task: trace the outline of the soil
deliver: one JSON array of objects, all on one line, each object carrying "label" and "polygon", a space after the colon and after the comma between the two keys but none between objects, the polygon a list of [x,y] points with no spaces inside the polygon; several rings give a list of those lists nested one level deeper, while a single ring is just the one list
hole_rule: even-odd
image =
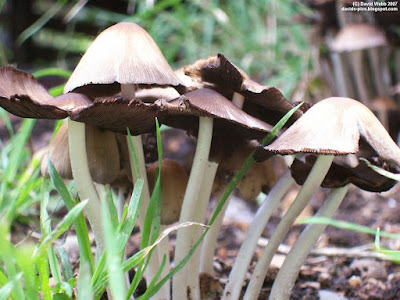
[{"label": "soil", "polygon": [[[382,260],[373,250],[374,236],[347,230],[343,230],[328,226],[315,246],[313,252],[302,267],[297,281],[293,289],[291,299],[318,299],[323,294],[325,299],[400,299],[400,264]],[[211,299],[219,299],[242,240],[257,208],[256,202],[242,201],[239,197],[234,197],[230,204],[218,242],[218,246],[215,259],[215,279],[203,275],[201,279],[203,291]],[[351,186],[342,204],[333,218],[348,221],[389,232],[400,234],[400,207],[399,184],[391,190],[381,194],[365,192],[355,187]],[[294,225],[284,241],[284,245],[276,255],[272,268],[269,270],[259,299],[267,299],[275,277],[289,247],[294,243],[304,226],[300,225]],[[283,201],[281,207],[274,214],[265,229],[247,275],[248,280],[261,253],[263,244],[270,236],[299,187],[293,185],[292,192]],[[33,149],[37,150],[47,144],[50,138],[54,123],[49,121],[39,121],[33,132],[31,144]],[[166,133],[163,136],[164,149],[167,149],[164,156],[169,157],[168,149],[180,149],[182,145],[192,152],[194,144],[191,140],[188,144],[186,135]],[[321,188],[313,198],[304,212],[305,216],[314,214],[322,204],[329,190]],[[136,253],[139,247],[140,235],[136,230],[127,244],[128,254]],[[381,238],[381,245],[392,250],[400,250],[400,241]],[[71,241],[69,251],[72,262],[78,262],[78,250]],[[4,124],[0,124],[0,137],[3,143],[7,142],[8,134]],[[284,170],[282,161],[278,160],[274,162],[278,177]],[[179,154],[183,164],[187,165],[187,157],[183,154]],[[13,125],[18,126],[19,118],[11,117]],[[175,236],[171,235],[171,256]],[[33,228],[17,229],[15,231],[31,231]],[[138,290],[139,294],[145,287],[143,283]],[[328,254],[323,249],[330,249]]]}]

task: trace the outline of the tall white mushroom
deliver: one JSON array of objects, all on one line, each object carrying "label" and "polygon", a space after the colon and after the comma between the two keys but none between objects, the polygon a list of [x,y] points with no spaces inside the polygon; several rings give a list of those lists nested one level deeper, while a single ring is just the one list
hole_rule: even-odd
[{"label": "tall white mushroom", "polygon": [[[182,84],[168,64],[157,45],[148,33],[137,24],[123,22],[112,26],[103,31],[93,42],[81,59],[65,86],[64,93],[74,91],[91,95],[104,96],[120,91],[123,97],[134,99],[137,86],[178,86]],[[85,136],[84,124],[69,120],[70,151],[72,170],[77,183],[78,190],[82,198],[89,198],[91,202],[99,201],[96,192],[92,187],[90,173],[87,167],[85,148]],[[142,141],[140,136],[133,136],[132,140],[139,163],[139,174],[137,174],[131,160],[133,181],[139,177],[144,179],[141,205],[139,209],[139,221],[142,229],[150,197],[144,160]],[[157,269],[158,262],[156,255],[154,260],[150,260],[155,264],[149,266],[149,273],[146,279],[150,282]],[[95,206],[100,209],[99,202]],[[101,216],[98,210],[97,214]],[[76,147],[79,143],[80,147]]]}]

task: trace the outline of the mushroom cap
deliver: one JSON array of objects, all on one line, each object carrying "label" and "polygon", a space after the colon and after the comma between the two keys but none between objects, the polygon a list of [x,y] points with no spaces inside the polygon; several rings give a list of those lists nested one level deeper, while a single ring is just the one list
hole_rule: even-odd
[{"label": "mushroom cap", "polygon": [[136,24],[125,22],[121,22],[106,29],[98,35],[81,59],[64,88],[64,93],[73,91],[80,87],[91,85],[111,85],[117,83],[122,84],[126,84],[170,86],[177,86],[182,84],[178,77],[174,74],[157,45],[151,37],[143,28]]},{"label": "mushroom cap", "polygon": [[[210,56],[209,58],[199,60],[193,64],[184,67],[185,74],[189,76],[194,80],[204,85],[204,87],[214,89],[229,99],[231,99],[234,92],[239,93],[245,97],[245,101],[242,110],[253,116],[270,124],[276,124],[294,105],[284,98],[281,92],[277,88],[261,85],[250,79],[248,75],[242,70],[231,62],[223,54],[218,54],[218,56]],[[286,125],[291,124],[302,115],[301,111],[296,111]]]},{"label": "mushroom cap", "polygon": [[[161,166],[161,217],[160,224],[167,225],[177,222],[179,219],[182,205],[187,183],[189,177],[183,168],[174,160],[163,160]],[[156,177],[156,171],[158,167],[158,161],[148,165],[147,172],[149,187],[151,191],[154,189]]]},{"label": "mushroom cap", "polygon": [[248,135],[248,139],[264,137],[272,128],[272,126],[262,121],[247,114],[219,93],[213,90],[205,88],[201,88],[187,93],[176,99],[169,102],[160,102],[161,110],[167,112],[164,122],[168,125],[175,127],[197,132],[198,124],[197,117],[208,117],[213,118],[216,122],[215,128],[226,126],[235,128],[240,131],[244,131]]},{"label": "mushroom cap", "polygon": [[314,105],[298,120],[270,145],[264,148],[265,151],[284,155],[288,154],[303,153],[311,153],[335,155],[344,155],[358,152],[361,137],[372,148],[383,161],[394,164],[400,168],[400,150],[376,117],[367,107],[358,101],[349,98],[333,97],[321,101]]},{"label": "mushroom cap", "polygon": [[[334,162],[330,168],[321,185],[322,187],[331,188],[339,188],[351,183],[364,190],[372,192],[383,192],[391,189],[397,182],[378,173],[368,166],[364,161],[360,161],[360,163],[354,168],[343,166]],[[310,155],[306,157],[305,162],[295,159],[291,167],[291,173],[297,184],[303,185],[315,162],[316,157]]]},{"label": "mushroom cap", "polygon": [[340,30],[333,41],[330,46],[331,49],[338,52],[349,51],[353,51],[376,47],[387,45],[387,40],[384,32],[380,29],[371,25],[367,24],[353,24],[347,26]]},{"label": "mushroom cap", "polygon": [[160,109],[157,105],[123,97],[102,97],[93,99],[92,97],[78,93],[69,93],[53,98],[39,82],[31,75],[27,73],[16,69],[12,67],[4,67],[0,69],[0,106],[15,115],[26,118],[62,119],[68,117],[75,121],[93,125],[116,132],[126,134],[126,128],[128,127],[133,135],[136,135],[155,130],[155,117],[159,115]]},{"label": "mushroom cap", "polygon": [[[98,183],[105,184],[109,184],[116,180],[120,172],[120,156],[115,134],[109,131],[103,130],[95,126],[89,125],[85,125],[86,145],[89,169],[93,180]],[[68,123],[64,123],[59,129],[49,146],[49,157],[60,176],[65,179],[72,179],[72,173],[69,152],[68,127]],[[48,177],[47,155],[42,159],[41,171],[44,177]]]}]

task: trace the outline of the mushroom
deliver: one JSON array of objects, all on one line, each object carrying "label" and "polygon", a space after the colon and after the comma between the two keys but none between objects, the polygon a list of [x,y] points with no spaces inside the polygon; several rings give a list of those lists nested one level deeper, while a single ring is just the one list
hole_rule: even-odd
[{"label": "mushroom", "polygon": [[[268,131],[272,129],[272,126],[245,113],[231,102],[220,94],[215,91],[208,89],[198,89],[185,94],[179,98],[169,102],[163,102],[160,104],[161,110],[166,112],[164,123],[170,126],[185,129],[194,134],[198,133],[198,139],[195,156],[181,212],[180,221],[193,221],[194,211],[205,211],[199,206],[203,207],[208,203],[196,204],[200,190],[200,186],[199,182],[206,180],[203,176],[206,165],[209,158],[209,150],[211,146],[211,139],[213,139],[213,144],[221,143],[222,148],[226,148],[227,143],[232,144],[235,140],[244,141],[249,139],[260,138],[264,136]],[[174,280],[174,298],[179,298],[186,297],[186,286],[185,282],[192,281],[188,286],[192,293],[199,293],[198,278],[197,274],[185,274],[189,268],[188,266],[175,275]],[[180,229],[177,234],[177,238],[175,258],[175,263],[179,263],[186,255],[190,249],[190,229]],[[195,124],[199,117],[199,125]],[[209,196],[203,198],[208,201]],[[190,264],[195,264],[194,259]],[[230,139],[233,135],[236,139]],[[197,216],[204,219],[204,216]],[[214,173],[211,169],[209,173]]]},{"label": "mushroom", "polygon": [[[229,61],[224,55],[219,54],[216,56],[210,56],[209,58],[199,60],[193,64],[184,67],[185,74],[189,76],[196,82],[202,83],[204,87],[214,89],[228,98],[247,113],[270,124],[276,124],[294,105],[285,99],[281,92],[277,88],[261,85],[250,79],[248,75],[242,70]],[[296,111],[288,122],[286,126],[290,125],[302,115],[301,111]]]},{"label": "mushroom", "polygon": [[[139,25],[132,23],[122,22],[108,28],[98,35],[81,59],[65,86],[65,92],[73,91],[93,95],[99,95],[106,96],[110,93],[120,90],[122,97],[131,99],[135,97],[135,93],[138,87],[151,86],[178,86],[182,84],[168,64],[157,45],[148,33]],[[138,216],[141,229],[144,225],[144,220],[150,199],[145,166],[143,148],[141,137],[133,135],[131,139],[138,161],[138,175],[131,159],[131,165],[133,181],[140,177],[144,178],[144,187],[142,193],[142,200]],[[147,270],[147,279],[149,283],[157,271],[159,263],[156,255]],[[77,135],[78,131],[83,132],[81,124],[75,124],[77,128],[70,131],[71,138]],[[74,170],[73,160],[71,159],[72,166]],[[155,122],[151,119],[154,127]],[[161,290],[158,295],[162,294]]]},{"label": "mushroom", "polygon": [[[333,155],[344,155],[358,152],[361,137],[377,153],[382,160],[400,167],[400,150],[390,137],[374,114],[366,107],[358,101],[347,98],[328,98],[312,106],[308,111],[274,142],[265,148],[266,152],[283,154],[307,153],[322,154],[317,159],[298,196],[274,232],[262,254],[249,283],[244,299],[254,299],[258,294],[274,252],[289,229],[291,224],[307,203],[313,192],[322,182],[333,159]],[[280,281],[275,291],[287,288],[289,282],[295,281],[297,269],[293,268],[289,275],[285,274],[285,281]],[[343,199],[344,193],[334,191],[339,196],[332,196],[332,201],[326,215],[332,214]],[[308,190],[309,191],[306,197],[301,196]],[[344,192],[348,185],[340,189]],[[310,240],[319,238],[317,236],[313,236]],[[323,167],[323,171],[317,170]]]},{"label": "mushroom", "polygon": [[[368,90],[368,86],[365,81],[366,71],[363,67],[365,65],[363,61],[363,51],[367,49],[370,54],[372,62],[372,72],[376,77],[376,84],[378,95],[384,96],[385,94],[384,84],[382,79],[378,61],[379,57],[378,53],[376,51],[377,47],[387,45],[387,41],[383,31],[373,26],[366,24],[352,24],[343,28],[337,35],[330,45],[331,50],[336,51],[344,59],[346,59],[344,53],[347,53],[349,62],[352,68],[354,75],[359,98],[367,105],[371,99],[371,96]],[[348,93],[339,96],[353,96]]]},{"label": "mushroom", "polygon": [[[160,232],[164,231],[168,225],[178,222],[180,214],[183,200],[188,180],[188,176],[186,172],[176,161],[166,159],[162,161],[161,168],[161,207]],[[159,259],[161,262],[165,254],[166,258],[166,268],[162,271],[162,276],[166,276],[169,272],[170,261],[169,256],[169,240],[166,236],[159,245]],[[150,191],[154,189],[156,178],[156,172],[160,163],[156,162],[149,165],[148,164],[147,173]],[[166,289],[167,294],[162,295],[166,299],[170,299],[170,286],[169,281],[164,284],[169,289]]]}]

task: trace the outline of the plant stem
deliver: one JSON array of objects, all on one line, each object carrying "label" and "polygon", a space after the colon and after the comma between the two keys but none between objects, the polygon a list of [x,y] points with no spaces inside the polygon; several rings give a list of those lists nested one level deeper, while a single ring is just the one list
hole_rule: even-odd
[{"label": "plant stem", "polygon": [[290,229],[291,226],[300,213],[305,207],[315,191],[319,187],[330,167],[334,157],[333,155],[328,155],[324,156],[319,156],[298,195],[276,228],[261,256],[251,277],[249,284],[243,299],[248,300],[257,299],[269,267],[272,258],[280,244]]},{"label": "plant stem", "polygon": [[[167,276],[170,271],[170,264],[169,243],[169,239],[167,235],[164,239],[162,239],[158,245],[158,257],[159,261],[163,260],[164,254],[166,257],[166,262],[160,278],[163,278]],[[161,289],[162,293],[163,299],[171,299],[170,282],[168,279]],[[166,230],[168,226],[166,225],[160,224],[160,234],[165,230]]]},{"label": "plant stem", "polygon": [[[291,290],[296,280],[301,267],[311,250],[311,249],[327,226],[326,224],[309,224],[303,231],[298,238],[296,242],[292,247],[283,264],[274,282],[270,296],[270,299],[290,299]],[[349,184],[346,186],[332,190],[331,193],[315,216],[318,217],[324,217],[331,218],[339,207],[348,189]]]},{"label": "plant stem", "polygon": [[[184,198],[179,222],[191,221],[194,215],[201,184],[206,164],[207,163],[211,144],[213,128],[213,119],[206,117],[199,117],[199,126],[198,137],[195,155]],[[190,228],[183,228],[178,230],[175,251],[175,266],[179,264],[185,257],[189,253],[191,241],[190,236],[191,232]],[[187,299],[187,292],[191,292],[190,288],[187,281],[188,267],[186,264],[174,277],[173,282],[173,299]],[[199,299],[200,295],[189,294],[194,299]]]},{"label": "plant stem", "polygon": [[[211,193],[212,187],[214,182],[215,176],[218,166],[218,164],[214,162],[207,162],[207,164],[203,178],[202,182],[199,196],[193,220],[194,222],[205,223],[206,215]],[[197,287],[196,283],[198,280],[198,274],[203,271],[200,268],[200,255],[203,254],[203,251],[200,252],[200,247],[194,253],[191,258],[188,264],[189,266],[189,272],[188,283],[190,286]],[[200,227],[195,226],[192,227],[191,242],[191,248],[195,244],[202,234],[204,229]]]},{"label": "plant stem", "polygon": [[[131,167],[133,183],[139,178],[142,178],[144,182],[141,196],[141,200],[139,208],[138,217],[139,225],[142,232],[143,230],[146,213],[150,202],[150,194],[147,177],[144,153],[143,149],[143,145],[141,135],[127,137],[127,142],[129,146],[130,144],[129,138],[131,139],[136,155],[138,164],[138,168],[139,174],[136,174],[136,169],[131,154],[129,157]],[[146,281],[148,285],[157,273],[158,269],[161,264],[159,260],[158,247],[153,250],[153,254],[150,259],[148,265],[146,269]],[[135,85],[125,84],[121,84],[121,95],[124,97],[134,98],[136,89]],[[163,288],[152,298],[155,300],[160,299],[164,299],[162,296],[163,292]]]},{"label": "plant stem", "polygon": [[257,211],[257,213],[248,229],[239,251],[235,260],[235,262],[229,275],[228,281],[224,291],[224,297],[233,300],[239,299],[242,286],[246,273],[252,257],[257,245],[258,240],[273,212],[294,181],[289,171],[287,171],[273,187],[264,201]]},{"label": "plant stem", "polygon": [[[224,216],[230,199],[229,197],[224,204],[221,210],[212,226],[207,234],[204,239],[201,250],[200,267],[200,272],[203,272],[213,276],[214,272],[213,265],[214,260],[214,256],[218,234],[222,225]],[[244,96],[234,91],[232,98],[232,103],[241,109],[243,106],[245,100]],[[219,193],[216,198],[219,199],[221,195]],[[223,192],[224,190],[222,187],[221,189]]]},{"label": "plant stem", "polygon": [[85,124],[68,119],[69,150],[70,154],[71,167],[73,175],[80,199],[82,200],[89,199],[89,200],[85,208],[85,211],[93,231],[95,238],[97,247],[100,255],[103,253],[105,245],[104,244],[104,234],[102,226],[101,209],[101,203],[95,187],[92,180],[88,164],[88,161],[86,151],[85,128]]}]

